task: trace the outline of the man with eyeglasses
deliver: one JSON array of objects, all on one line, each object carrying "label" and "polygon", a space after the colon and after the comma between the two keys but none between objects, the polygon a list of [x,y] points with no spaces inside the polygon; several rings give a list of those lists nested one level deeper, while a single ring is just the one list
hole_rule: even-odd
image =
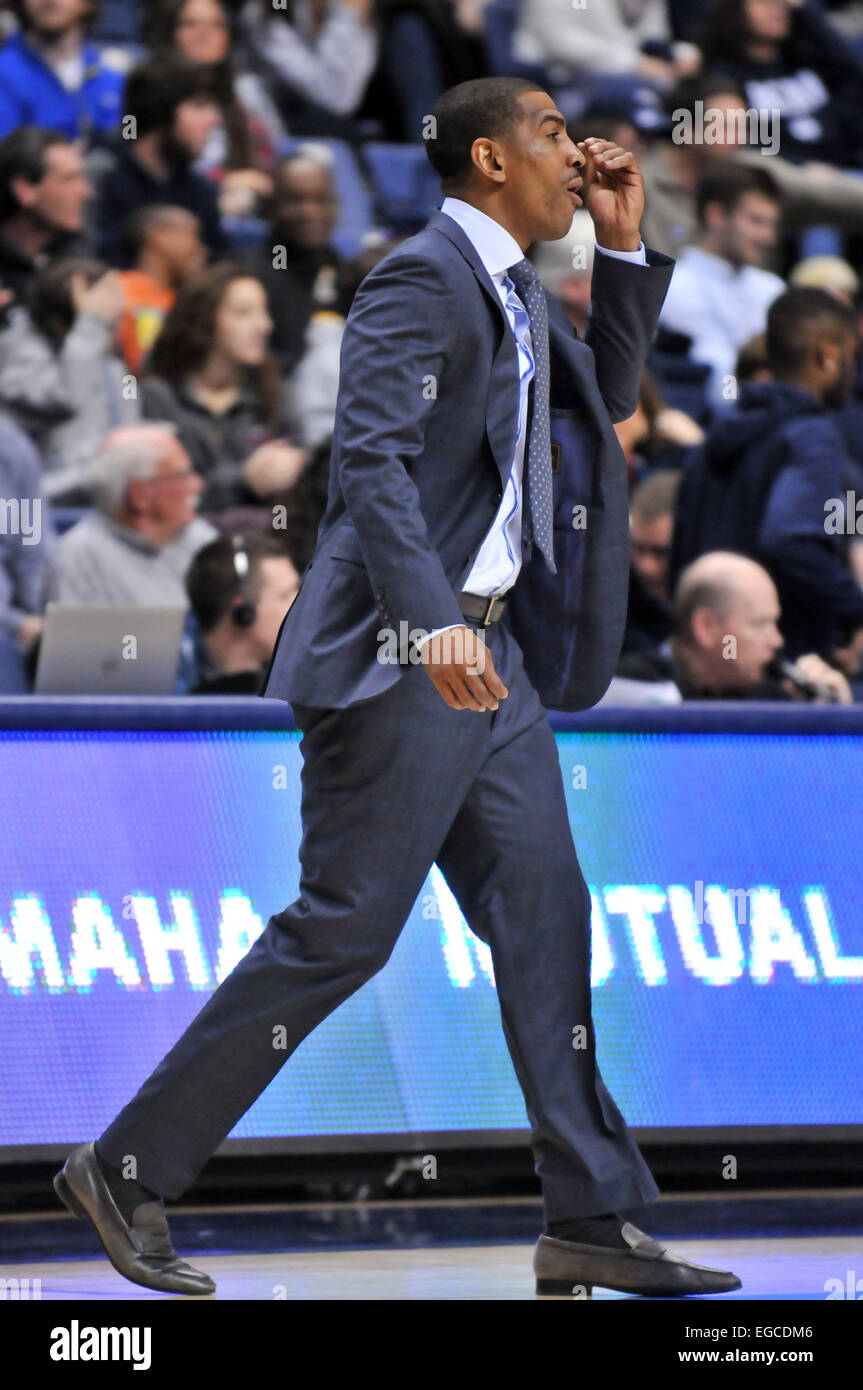
[{"label": "man with eyeglasses", "polygon": [[675,504],[680,478],[678,470],[660,469],[650,474],[634,488],[630,501],[630,544],[631,566],[627,621],[622,650],[624,654],[656,648],[669,637],[671,630],[671,612],[668,579]]},{"label": "man with eyeglasses", "polygon": [[196,553],[217,535],[216,528],[196,514],[203,483],[169,424],[149,423],[115,429],[107,436],[93,461],[89,479],[95,507],[65,534],[57,544],[49,572],[48,597],[59,602],[74,603],[188,607],[184,576]]}]

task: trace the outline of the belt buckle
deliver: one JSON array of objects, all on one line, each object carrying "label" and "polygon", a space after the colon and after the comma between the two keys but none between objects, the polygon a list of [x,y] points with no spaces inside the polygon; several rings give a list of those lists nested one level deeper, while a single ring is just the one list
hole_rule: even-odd
[{"label": "belt buckle", "polygon": [[500,602],[500,597],[492,594],[489,598],[486,610],[482,620],[482,627],[488,626],[491,622],[495,603]]}]

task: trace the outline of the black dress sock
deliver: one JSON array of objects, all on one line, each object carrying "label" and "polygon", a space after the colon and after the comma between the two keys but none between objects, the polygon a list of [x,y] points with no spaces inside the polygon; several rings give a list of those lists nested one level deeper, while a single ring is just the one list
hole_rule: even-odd
[{"label": "black dress sock", "polygon": [[135,1180],[124,1177],[121,1171],[110,1164],[101,1154],[97,1142],[94,1147],[98,1163],[113,1198],[120,1212],[127,1224],[131,1224],[133,1211],[143,1203],[160,1200],[160,1195]]},{"label": "black dress sock", "polygon": [[620,1234],[623,1221],[616,1213],[610,1213],[597,1216],[556,1221],[547,1223],[546,1234],[557,1239],[587,1244],[626,1249],[630,1248]]}]

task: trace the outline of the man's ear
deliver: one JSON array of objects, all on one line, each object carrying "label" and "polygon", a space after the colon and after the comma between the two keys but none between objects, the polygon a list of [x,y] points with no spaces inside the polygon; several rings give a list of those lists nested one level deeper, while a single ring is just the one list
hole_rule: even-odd
[{"label": "man's ear", "polygon": [[705,204],[703,212],[703,223],[706,230],[714,231],[721,228],[724,224],[726,219],[726,213],[720,202],[709,202]]},{"label": "man's ear", "polygon": [[127,485],[124,499],[126,508],[136,514],[141,514],[145,509],[143,502],[142,490],[140,484],[150,480],[144,479],[132,479]]},{"label": "man's ear", "polygon": [[720,625],[714,612],[706,605],[702,604],[694,609],[690,618],[690,628],[692,636],[692,644],[703,651],[715,648],[717,635]]},{"label": "man's ear", "polygon": [[498,142],[483,137],[474,141],[471,150],[471,155],[474,165],[487,177],[499,183],[505,182],[505,171]]},{"label": "man's ear", "polygon": [[37,186],[20,177],[10,180],[10,188],[21,207],[28,210],[35,204],[37,197]]}]

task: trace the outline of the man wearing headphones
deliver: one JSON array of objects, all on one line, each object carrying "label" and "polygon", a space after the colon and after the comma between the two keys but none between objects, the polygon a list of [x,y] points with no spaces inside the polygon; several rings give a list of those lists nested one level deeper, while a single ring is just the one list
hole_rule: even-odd
[{"label": "man wearing headphones", "polygon": [[201,680],[188,692],[192,695],[228,695],[259,694],[280,626],[297,592],[300,577],[288,554],[274,536],[252,532],[245,535],[220,536],[198,551],[186,573],[186,589],[201,639],[202,657]]}]

